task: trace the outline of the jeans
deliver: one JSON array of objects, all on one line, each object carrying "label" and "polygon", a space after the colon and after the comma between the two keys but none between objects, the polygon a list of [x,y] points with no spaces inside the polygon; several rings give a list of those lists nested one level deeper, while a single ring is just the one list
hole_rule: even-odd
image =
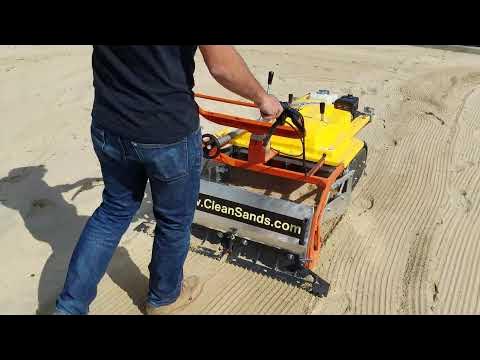
[{"label": "jeans", "polygon": [[150,275],[147,302],[156,307],[173,303],[180,295],[183,277],[183,266],[188,252],[190,240],[190,230],[198,197],[202,157],[200,129],[178,142],[171,144],[140,144],[117,137],[102,129],[92,125],[91,130],[93,146],[99,160],[104,182],[103,201],[88,221],[72,254],[64,287],[56,302],[57,313],[74,314],[87,314],[91,303],[96,296],[98,283],[104,275],[122,236],[129,226],[143,199],[147,181],[150,181],[156,227],[149,271]]}]

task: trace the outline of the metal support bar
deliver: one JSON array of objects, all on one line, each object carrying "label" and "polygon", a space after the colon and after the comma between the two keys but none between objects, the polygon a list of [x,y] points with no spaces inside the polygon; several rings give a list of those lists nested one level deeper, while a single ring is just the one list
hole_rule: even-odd
[{"label": "metal support bar", "polygon": [[324,160],[325,162],[326,155],[324,154],[316,165],[308,172],[306,176],[309,177],[315,175],[315,174],[324,164]]}]

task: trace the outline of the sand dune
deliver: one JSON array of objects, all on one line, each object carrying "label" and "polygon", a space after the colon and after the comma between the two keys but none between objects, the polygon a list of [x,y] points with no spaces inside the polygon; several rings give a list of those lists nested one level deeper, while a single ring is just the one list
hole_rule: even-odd
[{"label": "sand dune", "polygon": [[[355,190],[353,203],[322,249],[318,273],[332,285],[327,298],[319,299],[291,285],[193,253],[188,256],[186,272],[200,274],[205,281],[204,293],[185,313],[218,314],[318,314],[329,313],[381,314],[480,313],[480,194],[480,59],[479,55],[407,46],[240,46],[240,51],[259,79],[265,79],[269,70],[275,70],[273,93],[285,100],[290,92],[299,95],[314,89],[326,88],[338,93],[351,93],[360,96],[361,105],[376,108],[376,119],[359,135],[370,145],[366,173]],[[30,314],[49,311],[64,279],[66,264],[83,225],[100,200],[102,187],[99,168],[89,140],[89,114],[93,97],[90,63],[91,48],[83,46],[1,46],[0,51],[0,108],[3,129],[0,133],[0,210],[1,240],[0,314]],[[151,219],[150,204],[146,200],[121,244],[98,291],[98,297],[92,305],[92,314],[138,314],[147,286],[147,268],[152,240],[142,223]],[[212,80],[199,56],[196,74],[196,91],[234,97]],[[213,103],[210,109],[228,111],[232,110]],[[203,122],[206,132],[216,127]]]}]

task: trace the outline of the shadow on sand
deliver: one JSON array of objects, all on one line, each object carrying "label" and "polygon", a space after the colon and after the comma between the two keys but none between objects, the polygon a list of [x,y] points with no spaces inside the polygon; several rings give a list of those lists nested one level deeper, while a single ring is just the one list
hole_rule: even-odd
[{"label": "shadow on sand", "polygon": [[[54,310],[55,300],[63,286],[70,257],[82,230],[89,216],[79,215],[75,206],[65,200],[63,193],[78,189],[70,199],[74,200],[81,192],[92,189],[96,186],[103,186],[102,178],[87,178],[70,184],[51,186],[45,182],[44,177],[47,171],[44,165],[12,169],[7,177],[0,179],[0,204],[19,212],[27,229],[35,240],[47,243],[53,251],[43,267],[39,282],[37,314],[48,314]],[[123,247],[119,247],[115,253],[109,266],[107,273],[114,282],[128,294],[134,304],[141,310],[148,290],[148,280],[130,257],[127,250]],[[134,221],[140,218],[148,218],[152,215],[144,214],[148,204],[143,204]]]}]

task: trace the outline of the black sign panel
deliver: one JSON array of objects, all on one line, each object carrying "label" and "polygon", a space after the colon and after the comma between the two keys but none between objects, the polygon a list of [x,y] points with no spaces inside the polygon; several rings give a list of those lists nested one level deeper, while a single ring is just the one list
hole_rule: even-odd
[{"label": "black sign panel", "polygon": [[282,234],[297,238],[302,242],[305,235],[306,227],[308,219],[301,220],[291,217],[269,211],[252,207],[247,205],[234,202],[224,199],[200,193],[197,205],[197,210],[227,218]]}]

